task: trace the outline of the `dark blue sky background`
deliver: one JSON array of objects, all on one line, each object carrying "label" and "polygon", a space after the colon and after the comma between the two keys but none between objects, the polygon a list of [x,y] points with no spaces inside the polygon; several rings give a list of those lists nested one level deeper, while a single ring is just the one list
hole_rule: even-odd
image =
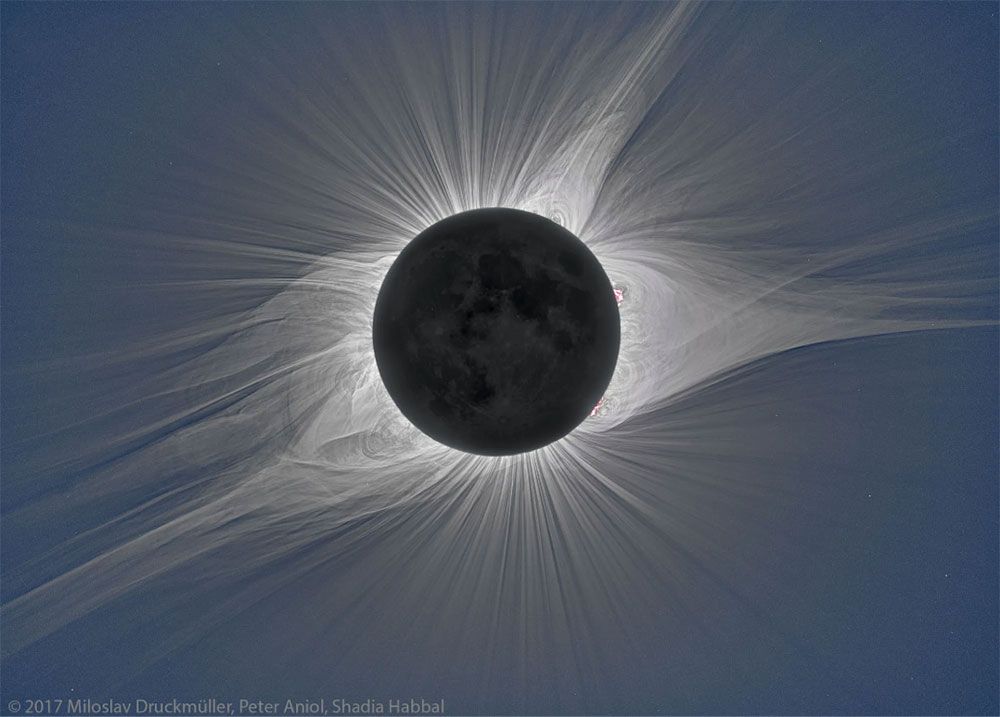
[{"label": "dark blue sky background", "polygon": [[[679,80],[725,108],[720,125],[765,111],[829,64],[828,87],[850,96],[875,86],[879,100],[853,127],[875,167],[915,203],[886,207],[861,194],[845,224],[891,225],[919,209],[987,215],[974,229],[928,246],[924,260],[941,266],[971,246],[983,260],[946,278],[969,285],[968,305],[941,304],[941,321],[958,317],[992,324],[825,342],[764,356],[622,425],[620,433],[655,454],[683,429],[707,435],[687,458],[691,476],[742,476],[762,491],[692,499],[720,521],[697,548],[680,544],[643,553],[654,571],[675,553],[689,555],[691,573],[621,587],[627,622],[614,610],[565,643],[538,646],[527,665],[515,660],[511,641],[443,610],[441,633],[463,649],[398,634],[412,614],[338,603],[324,596],[350,594],[344,584],[362,574],[379,586],[377,605],[423,605],[409,583],[399,575],[369,576],[405,543],[433,566],[432,544],[416,541],[406,509],[388,513],[377,540],[360,521],[304,545],[267,568],[220,579],[237,554],[207,548],[201,564],[174,567],[11,655],[4,647],[0,704],[33,698],[446,697],[451,713],[808,714],[998,714],[999,708],[998,469],[997,195],[998,185],[998,9],[996,3],[885,3],[710,4],[701,61],[686,64]],[[208,349],[194,344],[119,362],[117,351],[254,307],[281,288],[248,281],[224,295],[146,291],[159,281],[298,277],[303,265],[288,255],[256,254],[233,266],[176,241],[242,209],[226,188],[263,207],[272,197],[229,175],[225,152],[239,145],[233,126],[256,120],[297,92],[294,78],[264,74],[276,46],[347,103],[354,78],[329,65],[319,40],[380,51],[377,16],[397,12],[392,4],[5,3],[1,5],[0,237],[2,598],[4,605],[115,544],[119,534],[102,531],[82,552],[60,555],[61,543],[152,501],[194,495],[244,456],[203,464],[168,455],[162,479],[114,470],[168,436],[196,424],[201,414],[110,445],[107,438],[176,414],[166,397],[97,416],[91,397],[144,395],[160,376]],[[655,6],[631,5],[628,23],[604,4],[562,4],[538,10],[555,34],[564,15],[592,25],[649,23]],[[670,130],[662,121],[680,97],[664,93],[627,145],[648,153]],[[331,234],[314,246],[290,233],[282,248],[314,254],[352,250],[352,237]],[[925,174],[893,165],[900,145],[927,136]],[[849,282],[891,253],[830,268],[828,277]],[[51,502],[95,482],[101,498],[58,511]],[[257,586],[258,599],[217,615],[233,586]],[[801,158],[805,165],[835,170],[851,157],[831,153]],[[713,46],[746,46],[747,62],[733,66]],[[198,637],[161,650],[196,624]],[[169,401],[197,405],[197,387]],[[331,550],[343,536],[358,534],[350,550]],[[585,685],[575,692],[564,687],[575,670]],[[727,94],[712,96],[723,76]]]}]

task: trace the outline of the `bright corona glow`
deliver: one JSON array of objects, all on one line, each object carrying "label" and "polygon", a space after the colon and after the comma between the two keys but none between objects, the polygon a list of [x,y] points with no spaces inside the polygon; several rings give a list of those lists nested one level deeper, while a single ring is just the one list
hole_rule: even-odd
[{"label": "bright corona glow", "polygon": [[[692,398],[711,394],[721,377],[789,349],[854,337],[989,323],[991,245],[965,239],[990,233],[995,217],[989,200],[896,180],[948,162],[950,137],[884,141],[886,77],[842,87],[835,78],[858,71],[852,59],[828,47],[803,66],[786,62],[763,7],[748,6],[738,35],[723,4],[595,4],[580,21],[568,10],[533,4],[378,4],[350,34],[335,17],[361,9],[350,3],[315,6],[316,22],[280,24],[239,44],[221,46],[221,70],[238,67],[228,93],[199,111],[218,120],[213,154],[183,152],[201,130],[198,121],[180,131],[176,166],[158,168],[125,222],[93,231],[175,271],[174,278],[128,286],[151,305],[167,302],[184,324],[140,326],[115,349],[85,355],[82,368],[102,378],[67,388],[90,414],[53,432],[65,440],[31,465],[38,476],[83,476],[44,496],[23,515],[104,515],[66,538],[53,571],[12,576],[3,651],[16,654],[75,620],[170,581],[180,571],[197,577],[188,588],[218,595],[215,611],[189,613],[183,591],[152,593],[159,611],[187,615],[168,643],[134,661],[138,673],[272,595],[299,594],[290,641],[349,674],[375,664],[376,635],[402,655],[490,646],[495,674],[470,657],[463,678],[492,695],[532,690],[534,670],[586,634],[572,670],[545,672],[546,684],[580,712],[608,645],[647,639],[633,614],[685,615],[689,606],[671,585],[721,585],[705,566],[737,574],[740,564],[716,513],[721,502],[770,493],[767,480],[753,473],[755,447],[724,439],[730,409],[708,410]],[[398,412],[380,381],[372,350],[371,315],[381,282],[400,249],[423,229],[452,214],[482,207],[512,207],[551,217],[589,245],[616,288],[623,332],[617,369],[604,398],[575,432],[537,452],[496,458],[460,454],[425,437]],[[429,658],[399,678],[415,695],[435,660]],[[730,603],[704,600],[706,631]],[[161,231],[179,207],[185,211],[185,231]],[[765,69],[746,60],[756,51],[780,58]],[[621,628],[587,630],[601,613]],[[743,394],[733,401],[753,407],[766,399]],[[651,415],[670,429],[642,432]],[[519,674],[517,686],[491,679]]]}]

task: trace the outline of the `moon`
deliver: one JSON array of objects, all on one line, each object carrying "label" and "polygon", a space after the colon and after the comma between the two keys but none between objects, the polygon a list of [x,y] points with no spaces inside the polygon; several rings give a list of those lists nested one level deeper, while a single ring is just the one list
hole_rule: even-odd
[{"label": "moon", "polygon": [[503,207],[466,211],[444,219],[423,231],[402,250],[382,282],[372,317],[374,352],[381,379],[397,407],[416,427],[438,442],[465,452],[486,455],[508,455],[533,451],[567,435],[588,416],[612,380],[620,344],[620,322],[613,288],[601,264],[580,239],[550,219],[528,212]]}]

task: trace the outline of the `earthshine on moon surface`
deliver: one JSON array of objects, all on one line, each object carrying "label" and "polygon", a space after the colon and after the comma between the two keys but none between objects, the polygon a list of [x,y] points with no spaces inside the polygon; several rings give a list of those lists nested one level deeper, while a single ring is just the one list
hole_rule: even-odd
[{"label": "earthshine on moon surface", "polygon": [[[997,436],[1000,432],[999,29],[996,3],[480,2],[49,3],[0,2],[0,244],[0,712],[44,713],[65,698],[96,708],[148,699],[194,715],[213,705],[273,703],[272,713],[334,713],[333,705],[442,704],[446,715],[1000,714],[1000,540]],[[283,706],[315,697],[318,711]]]},{"label": "earthshine on moon surface", "polygon": [[545,217],[514,209],[489,208],[463,212],[432,225],[405,247],[388,272],[380,290],[373,317],[373,344],[380,374],[396,406],[416,426],[435,440],[463,451],[486,455],[505,455],[532,451],[564,436],[589,415],[611,381],[621,340],[618,313],[613,287],[595,256],[570,232]]}]

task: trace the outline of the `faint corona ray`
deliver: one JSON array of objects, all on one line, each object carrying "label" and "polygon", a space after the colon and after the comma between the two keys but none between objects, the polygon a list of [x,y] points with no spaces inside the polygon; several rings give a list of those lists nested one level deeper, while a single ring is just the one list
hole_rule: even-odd
[{"label": "faint corona ray", "polygon": [[[176,633],[151,660],[195,642],[208,630],[296,581],[319,580],[334,612],[316,617],[300,638],[335,635],[348,661],[371,654],[359,631],[397,629],[428,649],[475,650],[434,630],[445,610],[471,633],[511,648],[480,667],[485,691],[502,689],[497,675],[535,665],[579,634],[591,634],[572,671],[547,676],[562,692],[584,694],[602,670],[601,645],[636,645],[645,638],[627,614],[624,590],[646,611],[671,611],[703,630],[677,584],[710,585],[723,608],[740,600],[719,576],[728,559],[708,499],[730,506],[755,490],[709,468],[705,454],[721,432],[698,397],[752,362],[796,347],[841,339],[923,329],[988,324],[996,275],[971,270],[992,260],[990,243],[965,240],[996,228],[996,208],[973,196],[973,206],[891,183],[895,172],[921,173],[934,150],[864,144],[868,125],[878,124],[879,86],[847,95],[831,89],[849,64],[807,66],[787,94],[743,114],[727,112],[720,99],[740,94],[740,79],[719,72],[708,85],[692,79],[692,63],[739,69],[748,50],[737,42],[710,41],[729,6],[680,5],[608,7],[601,23],[570,20],[550,35],[529,30],[540,5],[375,6],[382,43],[327,41],[318,27],[301,28],[323,72],[297,73],[296,43],[251,34],[226,50],[255,71],[216,157],[195,159],[176,179],[201,189],[187,236],[135,231],[135,245],[206,271],[210,278],[132,287],[151,296],[191,294],[192,307],[220,303],[177,331],[154,332],[114,354],[83,357],[89,366],[164,363],[155,378],[111,394],[80,386],[97,414],[63,427],[71,448],[46,457],[40,473],[92,469],[62,495],[23,505],[12,519],[32,522],[62,500],[76,511],[129,487],[152,495],[37,558],[6,605],[5,655],[19,652],[75,620],[193,566],[205,586],[224,588],[226,599]],[[379,287],[397,252],[422,229],[456,212],[490,206],[514,207],[551,217],[588,243],[621,294],[622,345],[616,374],[596,413],[565,439],[533,453],[501,458],[466,455],[438,445],[407,423],[389,399],[374,364],[370,320]],[[413,608],[377,623],[357,606],[384,599],[393,581],[406,583],[419,600],[393,595]],[[636,429],[650,415],[664,416],[673,432]],[[349,558],[365,547],[372,569],[357,574]],[[70,445],[78,429],[97,437],[85,452]],[[811,152],[839,158],[822,166],[803,158]],[[157,609],[167,612],[184,598],[171,593]],[[154,405],[160,420],[130,421]],[[527,634],[528,625],[545,625],[546,641]],[[165,210],[149,198],[150,222]],[[315,578],[341,570],[352,579]]]}]

